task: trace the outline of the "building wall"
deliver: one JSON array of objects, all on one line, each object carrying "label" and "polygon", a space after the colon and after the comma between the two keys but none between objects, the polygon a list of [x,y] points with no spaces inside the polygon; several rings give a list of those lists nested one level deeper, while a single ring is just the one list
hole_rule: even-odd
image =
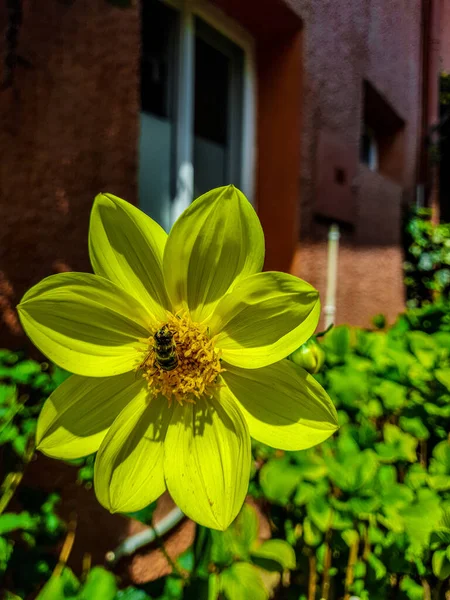
[{"label": "building wall", "polygon": [[[383,310],[391,322],[404,305],[402,280],[401,219],[401,203],[414,197],[415,176],[420,134],[420,56],[421,24],[420,3],[407,0],[371,0],[367,2],[355,2],[351,0],[290,0],[291,7],[301,15],[304,23],[305,56],[302,157],[301,171],[302,191],[300,215],[301,238],[299,248],[293,262],[293,271],[319,288],[324,303],[326,287],[326,225],[333,220],[318,212],[318,198],[325,198],[329,208],[347,201],[353,223],[344,223],[339,268],[336,321],[364,325],[370,324],[370,316]],[[400,152],[403,170],[397,180],[373,172],[359,162],[359,142],[361,130],[364,78],[370,82],[405,123]],[[341,200],[331,174],[335,166],[345,166],[349,175],[349,198]],[[323,138],[328,151],[320,150]]]},{"label": "building wall", "polygon": [[[284,176],[278,187],[274,172],[268,186],[268,169],[259,169],[259,195],[267,204],[259,208],[267,231],[269,268],[289,269],[318,287],[324,301],[326,284],[326,234],[331,219],[318,211],[318,196],[326,199],[327,209],[347,203],[347,214],[343,229],[338,282],[337,321],[366,325],[373,314],[383,309],[391,320],[403,307],[400,234],[402,201],[413,198],[420,116],[420,4],[402,0],[371,0],[367,2],[348,0],[260,0],[259,11],[249,11],[250,5],[236,0],[213,0],[255,34],[258,57],[271,57],[267,43],[278,49],[283,36],[290,40],[289,52],[300,39],[302,60],[297,63],[285,53],[285,61],[295,65],[302,88],[298,109],[303,124],[290,128],[271,127],[278,136],[275,146],[281,163],[283,148],[294,148],[301,141],[297,172]],[[63,270],[89,270],[86,241],[89,212],[96,192],[108,190],[135,203],[136,195],[139,72],[139,21],[137,3],[123,11],[104,0],[78,0],[72,3],[53,0],[43,3],[25,0],[25,20],[20,35],[19,53],[30,63],[30,68],[18,67],[14,87],[0,94],[0,147],[4,149],[0,169],[0,276],[1,340],[4,345],[16,346],[24,343],[13,309],[26,289],[46,275]],[[364,78],[380,92],[405,123],[401,150],[403,170],[395,181],[358,164]],[[348,177],[349,199],[339,200],[332,172],[343,161]],[[264,160],[274,147],[258,145],[259,158]],[[261,62],[258,74],[268,77],[271,71]],[[0,30],[4,29],[5,7],[0,5]],[[289,232],[300,230],[298,249]],[[276,189],[284,190],[276,200],[280,210],[274,211]],[[263,122],[259,132],[271,130]],[[297,214],[300,226],[292,228]],[[299,206],[290,198],[294,193]]]},{"label": "building wall", "polygon": [[440,32],[440,48],[441,62],[440,66],[441,70],[450,73],[450,3],[446,0],[440,0],[440,23],[441,27]]},{"label": "building wall", "polygon": [[[18,66],[13,87],[0,93],[0,229],[0,346],[16,347],[25,344],[13,308],[27,289],[47,275],[65,270],[88,271],[87,238],[89,213],[95,195],[101,191],[110,191],[131,201],[136,201],[136,184],[139,75],[139,25],[137,8],[119,9],[102,0],[78,0],[72,3],[49,0],[43,2],[25,1],[24,23],[20,32],[19,54],[29,62],[29,68]],[[5,3],[0,3],[0,36],[4,44]],[[0,57],[4,57],[4,45],[0,49]]]}]

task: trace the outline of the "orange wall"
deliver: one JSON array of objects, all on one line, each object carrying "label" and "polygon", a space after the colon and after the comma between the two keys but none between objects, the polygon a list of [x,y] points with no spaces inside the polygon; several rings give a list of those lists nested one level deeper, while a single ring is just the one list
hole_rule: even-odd
[{"label": "orange wall", "polygon": [[290,271],[299,233],[299,215],[300,179],[298,175],[300,167],[302,64],[302,34],[300,29],[297,33],[272,45],[261,47],[258,53],[258,132],[257,201],[258,212],[266,235],[266,258],[265,269]]}]

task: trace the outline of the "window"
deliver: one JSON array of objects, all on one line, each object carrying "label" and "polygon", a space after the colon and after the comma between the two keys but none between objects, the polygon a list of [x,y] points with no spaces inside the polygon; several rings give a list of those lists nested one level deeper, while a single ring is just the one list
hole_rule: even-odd
[{"label": "window", "polygon": [[402,184],[403,178],[404,150],[404,121],[396,112],[389,103],[369,82],[365,80],[363,88],[363,119],[360,143],[360,160],[373,170]]},{"label": "window", "polygon": [[139,206],[168,230],[173,222],[194,198],[214,187],[231,183],[241,187],[251,200],[253,189],[254,119],[253,44],[248,34],[221,14],[220,18],[191,2],[166,3],[161,0],[145,0],[142,4],[141,110],[139,184]]},{"label": "window", "polygon": [[369,126],[365,125],[363,127],[363,132],[360,146],[361,156],[360,155],[361,162],[365,163],[371,170],[376,171],[378,170],[378,147],[376,138],[373,130]]}]

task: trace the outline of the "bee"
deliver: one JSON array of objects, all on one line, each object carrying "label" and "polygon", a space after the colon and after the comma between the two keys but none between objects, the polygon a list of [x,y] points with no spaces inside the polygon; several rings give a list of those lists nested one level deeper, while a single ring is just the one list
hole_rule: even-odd
[{"label": "bee", "polygon": [[154,341],[155,343],[153,347],[155,354],[155,365],[166,371],[173,371],[178,365],[178,357],[176,351],[176,346],[173,338],[173,334],[169,329],[167,325],[163,325],[154,335]]}]

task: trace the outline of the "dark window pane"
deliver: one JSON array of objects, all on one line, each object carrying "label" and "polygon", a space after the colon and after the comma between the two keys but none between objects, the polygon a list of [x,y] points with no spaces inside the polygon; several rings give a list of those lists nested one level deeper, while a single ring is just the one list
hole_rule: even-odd
[{"label": "dark window pane", "polygon": [[360,158],[362,163],[368,164],[370,161],[372,138],[365,132],[362,136],[361,140],[360,149]]},{"label": "dark window pane", "polygon": [[228,108],[229,66],[229,58],[199,37],[196,37],[195,44],[195,107],[194,134],[209,140],[222,144],[227,144]]},{"label": "dark window pane", "polygon": [[194,129],[193,162],[194,166],[194,196],[198,196],[212,188],[231,183],[240,186],[242,126],[243,79],[244,54],[241,48],[215,30],[198,17],[195,21],[195,34]]},{"label": "dark window pane", "polygon": [[141,77],[141,107],[143,111],[165,118],[171,117],[172,112],[174,73],[174,53],[178,15],[176,11],[169,7],[159,0],[145,0],[141,2],[142,12],[141,24],[142,30]]},{"label": "dark window pane", "polygon": [[139,155],[139,207],[168,230],[171,224],[171,201],[174,190],[174,166],[173,154],[175,129],[174,118],[174,83],[176,75],[175,63],[176,41],[179,23],[178,13],[159,0],[143,0],[141,4],[142,10],[141,100]]}]

